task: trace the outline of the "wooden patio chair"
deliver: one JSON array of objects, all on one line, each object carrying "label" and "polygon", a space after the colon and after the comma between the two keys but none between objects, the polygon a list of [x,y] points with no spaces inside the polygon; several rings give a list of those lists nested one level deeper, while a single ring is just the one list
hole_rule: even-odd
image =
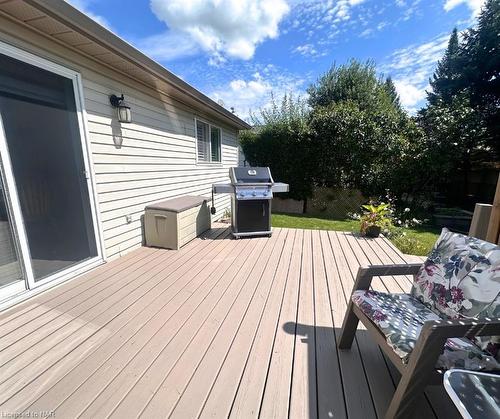
[{"label": "wooden patio chair", "polygon": [[[339,345],[339,349],[350,349],[360,320],[380,347],[401,373],[401,378],[385,416],[386,419],[412,417],[416,402],[428,384],[442,384],[442,374],[446,369],[455,368],[478,370],[500,371],[500,246],[444,230],[424,264],[377,265],[359,268],[353,291],[343,324]],[[410,294],[388,294],[369,290],[372,278],[387,275],[414,275],[413,287]]]}]

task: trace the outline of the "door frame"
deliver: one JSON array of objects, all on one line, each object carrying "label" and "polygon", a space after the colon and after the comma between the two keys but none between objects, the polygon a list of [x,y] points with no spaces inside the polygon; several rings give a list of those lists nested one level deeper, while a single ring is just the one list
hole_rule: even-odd
[{"label": "door frame", "polygon": [[0,53],[10,57],[66,78],[72,81],[80,141],[87,184],[94,237],[98,255],[74,266],[48,276],[35,282],[32,271],[27,238],[11,165],[3,126],[0,120],[0,152],[2,159],[6,160],[4,164],[6,171],[7,190],[14,218],[13,223],[17,228],[16,232],[19,236],[20,255],[26,278],[26,289],[30,290],[49,285],[51,286],[80,274],[103,262],[105,253],[102,226],[98,205],[96,184],[91,155],[87,120],[84,102],[82,79],[79,72],[36,55],[4,42],[0,40]]}]

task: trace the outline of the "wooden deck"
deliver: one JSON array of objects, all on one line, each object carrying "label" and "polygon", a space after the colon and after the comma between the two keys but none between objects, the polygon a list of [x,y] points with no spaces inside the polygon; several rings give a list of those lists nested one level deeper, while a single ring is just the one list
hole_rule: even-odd
[{"label": "wooden deck", "polygon": [[[358,238],[349,233],[276,228],[272,238],[230,240],[226,229],[217,228],[178,251],[142,248],[69,282],[33,298],[0,315],[0,413],[53,412],[56,418],[213,417],[255,418],[382,418],[394,391],[399,376],[364,330],[359,330],[351,351],[337,351],[336,343],[357,268],[361,264],[400,263],[410,258],[400,254],[387,240]],[[457,414],[441,387],[429,387],[419,406],[417,418],[455,418]],[[409,291],[410,278],[375,278],[374,289],[393,292]]]}]

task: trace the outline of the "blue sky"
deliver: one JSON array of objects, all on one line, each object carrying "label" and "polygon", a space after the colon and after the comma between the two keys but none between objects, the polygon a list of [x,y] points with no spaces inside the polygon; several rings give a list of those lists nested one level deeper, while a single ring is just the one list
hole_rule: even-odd
[{"label": "blue sky", "polygon": [[394,80],[404,106],[410,112],[414,112],[425,103],[425,91],[428,87],[428,80],[447,43],[450,31],[456,26],[460,30],[473,24],[484,0],[338,0],[332,1],[296,0],[69,0],[72,4],[162,64],[171,71],[227,108],[233,107],[239,116],[247,118],[250,111],[268,105],[271,91],[280,96],[287,92],[304,96],[307,87],[335,62],[341,64],[352,58],[374,60],[380,73],[391,76]]}]

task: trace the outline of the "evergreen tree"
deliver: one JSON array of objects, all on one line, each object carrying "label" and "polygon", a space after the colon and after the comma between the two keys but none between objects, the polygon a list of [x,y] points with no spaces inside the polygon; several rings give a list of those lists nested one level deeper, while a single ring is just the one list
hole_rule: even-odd
[{"label": "evergreen tree", "polygon": [[449,39],[448,46],[442,59],[438,62],[437,67],[432,77],[429,81],[433,91],[427,93],[429,103],[434,106],[439,101],[450,104],[454,96],[462,90],[463,86],[461,62],[461,49],[456,28],[454,28]]},{"label": "evergreen tree", "polygon": [[472,98],[475,103],[482,103],[490,101],[498,101],[500,98],[500,3],[496,0],[488,0],[483,7],[482,11],[478,18],[478,26],[469,30],[465,37],[464,52],[466,59],[464,63],[464,71],[467,81],[471,87]]},{"label": "evergreen tree", "polygon": [[493,151],[492,160],[500,158],[500,1],[489,0],[485,4],[479,17],[477,27],[469,30],[465,37],[464,48],[464,63],[463,67],[464,81],[470,88],[470,103],[480,114],[486,126],[485,136],[481,140]]},{"label": "evergreen tree", "polygon": [[433,154],[439,154],[444,177],[448,172],[450,181],[456,184],[458,177],[462,178],[463,183],[460,189],[462,203],[466,201],[470,174],[473,168],[485,161],[493,162],[500,159],[500,2],[496,0],[487,0],[478,18],[478,24],[464,33],[464,40],[460,44],[456,29],[452,34],[446,51],[430,81],[433,91],[428,93],[428,106],[419,112],[418,121],[432,144],[438,144],[442,151]]},{"label": "evergreen tree", "polygon": [[394,106],[399,109],[403,109],[401,107],[400,99],[393,81],[391,77],[389,77],[391,76],[387,77],[384,84],[384,88],[389,97],[389,98]]}]

